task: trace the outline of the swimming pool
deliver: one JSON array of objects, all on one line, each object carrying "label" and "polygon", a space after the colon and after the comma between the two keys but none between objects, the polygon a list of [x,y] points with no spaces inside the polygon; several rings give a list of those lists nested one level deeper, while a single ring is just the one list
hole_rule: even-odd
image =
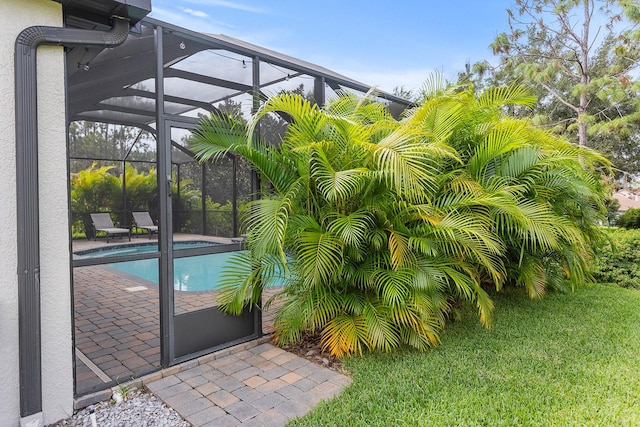
[{"label": "swimming pool", "polygon": [[[216,289],[220,276],[222,270],[229,258],[238,253],[236,252],[221,253],[174,259],[174,290],[181,291],[210,291]],[[108,264],[108,266],[125,273],[144,279],[157,285],[159,282],[159,271],[157,259],[144,260],[123,262]]]},{"label": "swimming pool", "polygon": [[[195,292],[211,291],[216,289],[223,269],[230,258],[239,252],[237,251],[225,252],[174,259],[174,290],[178,291]],[[74,254],[74,259],[80,259],[106,257],[120,255],[128,255],[154,252],[158,250],[157,242],[147,243],[117,245],[76,252]],[[159,282],[159,275],[158,258],[105,264],[105,266],[150,282],[157,286]],[[174,250],[185,249],[222,245],[223,243],[207,241],[184,241],[182,242],[174,242]],[[284,279],[274,278],[269,280],[265,286],[270,287],[284,286]]]},{"label": "swimming pool", "polygon": [[[178,291],[208,291],[216,289],[222,269],[231,256],[238,253],[236,251],[174,259],[174,289]],[[159,276],[158,259],[149,259],[106,264],[106,266],[155,284],[159,284]],[[78,259],[105,257],[121,255],[128,255],[153,252],[158,250],[157,242],[127,245],[120,245],[97,249],[77,252],[73,255]],[[222,243],[204,241],[174,242],[174,250],[185,249],[219,245]]]},{"label": "swimming pool", "polygon": [[[74,252],[74,259],[82,259],[137,254],[146,253],[158,251],[158,246],[157,242],[152,242],[150,243],[143,243],[116,245],[105,247]],[[217,246],[223,244],[218,242],[194,240],[190,241],[174,242],[174,250],[186,249],[213,246]]]}]

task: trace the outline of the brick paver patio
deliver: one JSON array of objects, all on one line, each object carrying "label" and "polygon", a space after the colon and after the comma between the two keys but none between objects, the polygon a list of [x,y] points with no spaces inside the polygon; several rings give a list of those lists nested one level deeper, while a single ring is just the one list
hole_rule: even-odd
[{"label": "brick paver patio", "polygon": [[[111,381],[124,382],[158,369],[160,364],[159,311],[159,295],[157,285],[112,269],[106,265],[74,268],[74,289],[76,356],[76,393],[80,395],[99,389],[106,383]],[[175,291],[175,311],[181,313],[212,306],[216,303],[211,292],[183,292]],[[272,323],[272,315],[266,312],[263,318],[263,330],[268,333]],[[107,376],[103,379],[88,367],[91,363]]]},{"label": "brick paver patio", "polygon": [[[114,381],[121,383],[156,370],[160,367],[159,310],[159,295],[157,285],[114,269],[105,264],[100,266],[80,267],[73,269],[74,291],[76,362],[76,394],[81,395],[104,388],[107,383]],[[175,312],[178,314],[213,306],[215,302],[211,292],[187,292],[175,291]],[[107,244],[103,241],[78,240],[73,243],[74,252],[90,249],[97,249],[115,245],[147,243],[148,239],[133,239],[130,243],[123,239]],[[176,241],[208,240],[222,242],[226,240],[213,236],[179,234],[174,236]],[[265,333],[271,322],[271,315],[264,312]]]},{"label": "brick paver patio", "polygon": [[332,398],[352,381],[349,377],[318,365],[267,343],[229,354],[225,352],[202,357],[183,370],[146,383],[149,389],[195,427],[232,426],[283,426],[288,420],[305,414],[321,401]]},{"label": "brick paver patio", "polygon": [[[109,397],[110,391],[104,387],[110,382],[144,384],[168,405],[175,409],[194,426],[281,426],[292,418],[305,414],[321,400],[330,398],[351,382],[348,377],[312,363],[265,342],[269,338],[243,344],[198,358],[160,371],[159,296],[157,285],[111,268],[107,265],[74,268],[75,341],[76,345],[76,393],[83,396],[75,403],[78,408]],[[175,292],[175,312],[182,313],[215,305],[215,295],[210,292]],[[263,331],[269,334],[273,323],[273,312],[263,312]],[[84,245],[96,246],[101,242],[80,242]],[[265,291],[265,301],[274,291]],[[104,390],[93,394],[86,394],[97,390]]]},{"label": "brick paver patio", "polygon": [[[75,341],[76,345],[76,393],[81,394],[104,387],[104,383],[112,381],[125,382],[133,378],[160,368],[159,308],[157,287],[141,286],[141,282],[109,271],[107,267],[99,266],[74,268]],[[103,379],[87,366],[91,362],[108,377]]]}]

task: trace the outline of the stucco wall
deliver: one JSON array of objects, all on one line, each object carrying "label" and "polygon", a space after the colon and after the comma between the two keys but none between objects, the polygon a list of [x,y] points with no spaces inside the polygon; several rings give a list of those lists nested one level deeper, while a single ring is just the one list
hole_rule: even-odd
[{"label": "stucco wall", "polygon": [[[50,423],[65,417],[72,413],[73,395],[69,249],[66,181],[67,177],[64,98],[64,68],[62,47],[41,47],[38,51],[39,166],[40,200],[42,335],[42,374],[44,423]],[[0,171],[0,294],[0,426],[19,426],[18,304],[16,246],[15,142],[14,86],[14,43],[17,36],[24,28],[34,25],[62,26],[61,5],[50,0],[0,0],[0,62],[0,150],[2,162]]]}]

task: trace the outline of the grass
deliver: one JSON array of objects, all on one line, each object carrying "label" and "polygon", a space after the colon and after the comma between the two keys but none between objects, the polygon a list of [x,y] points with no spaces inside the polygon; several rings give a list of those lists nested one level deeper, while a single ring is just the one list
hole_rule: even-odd
[{"label": "grass", "polygon": [[571,294],[552,294],[539,301],[532,301],[519,292],[511,291],[495,296],[496,309],[493,328],[487,332],[470,312],[464,312],[461,320],[447,326],[440,346],[424,353],[407,350],[390,354],[374,354],[346,360],[345,365],[354,381],[340,396],[319,406],[305,417],[291,422],[290,426],[612,426],[640,426],[640,291],[595,285],[588,285]]}]

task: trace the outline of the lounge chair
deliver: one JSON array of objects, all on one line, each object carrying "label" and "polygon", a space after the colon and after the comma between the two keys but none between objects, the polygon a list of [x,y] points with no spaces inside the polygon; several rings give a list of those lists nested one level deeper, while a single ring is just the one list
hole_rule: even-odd
[{"label": "lounge chair", "polygon": [[124,228],[119,228],[115,227],[112,221],[111,217],[109,213],[92,213],[90,214],[93,225],[94,231],[94,241],[98,231],[102,231],[106,233],[106,238],[107,244],[109,241],[109,236],[122,235],[127,235],[130,242],[131,236],[130,229]]},{"label": "lounge chair", "polygon": [[150,216],[149,212],[133,212],[132,214],[134,219],[136,228],[146,229],[148,231],[149,239],[151,239],[152,232],[158,233],[158,226],[155,224]]}]

